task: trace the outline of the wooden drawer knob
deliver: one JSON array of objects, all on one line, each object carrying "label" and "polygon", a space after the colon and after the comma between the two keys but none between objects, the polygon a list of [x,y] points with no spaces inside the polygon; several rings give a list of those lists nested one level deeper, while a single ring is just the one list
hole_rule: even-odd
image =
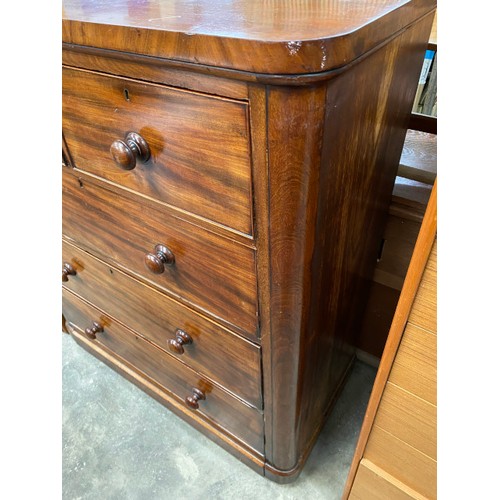
[{"label": "wooden drawer knob", "polygon": [[170,340],[168,344],[170,351],[180,355],[184,354],[184,348],[182,346],[192,344],[192,339],[190,335],[181,329],[177,329],[175,332],[175,338]]},{"label": "wooden drawer knob", "polygon": [[186,396],[185,402],[188,407],[196,411],[199,407],[198,401],[201,400],[205,400],[205,394],[200,390],[196,388],[193,388],[193,394],[187,397]]},{"label": "wooden drawer knob", "polygon": [[125,170],[132,170],[136,165],[136,161],[146,162],[150,157],[150,149],[146,141],[138,134],[134,132],[130,132],[126,136],[124,141],[120,140],[115,140],[110,147],[110,151],[113,159],[119,167]]},{"label": "wooden drawer knob", "polygon": [[101,325],[97,322],[93,321],[91,327],[85,329],[85,334],[88,338],[92,340],[96,339],[96,334],[104,331],[102,325]]},{"label": "wooden drawer knob", "polygon": [[64,262],[62,270],[62,282],[67,282],[68,280],[68,276],[72,276],[76,275],[76,271],[70,263]]},{"label": "wooden drawer knob", "polygon": [[163,245],[157,244],[155,247],[155,253],[150,253],[146,254],[145,259],[145,263],[148,269],[155,274],[159,274],[163,273],[165,269],[165,265],[173,265],[175,261],[174,255],[170,249]]}]

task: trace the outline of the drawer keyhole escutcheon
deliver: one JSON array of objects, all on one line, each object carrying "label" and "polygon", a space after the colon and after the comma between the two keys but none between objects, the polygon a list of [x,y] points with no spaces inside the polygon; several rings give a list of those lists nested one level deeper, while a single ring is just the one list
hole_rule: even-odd
[{"label": "drawer keyhole escutcheon", "polygon": [[182,346],[192,344],[192,339],[190,335],[181,329],[177,329],[175,332],[175,338],[170,340],[168,344],[170,351],[180,355],[184,354],[184,348]]},{"label": "drawer keyhole escutcheon", "polygon": [[66,262],[63,264],[62,273],[62,282],[67,282],[68,280],[68,276],[73,276],[77,274],[76,271],[72,265]]},{"label": "drawer keyhole escutcheon", "polygon": [[206,398],[204,393],[200,390],[196,388],[193,388],[193,394],[189,396],[186,397],[185,402],[188,407],[193,410],[197,410],[199,408],[199,404],[198,401],[201,400],[205,400]]},{"label": "drawer keyhole escutcheon", "polygon": [[162,274],[165,270],[165,265],[171,266],[175,263],[175,259],[174,255],[170,249],[164,245],[160,244],[157,244],[154,249],[155,253],[150,253],[146,254],[145,259],[145,263],[148,269],[152,272],[156,274]]},{"label": "drawer keyhole escutcheon", "polygon": [[85,329],[85,334],[88,338],[92,340],[96,339],[96,334],[99,333],[103,332],[104,330],[102,325],[95,321],[92,321],[92,326]]},{"label": "drawer keyhole escutcheon", "polygon": [[115,140],[110,147],[110,152],[115,163],[124,170],[132,170],[136,165],[137,161],[145,162],[149,159],[151,155],[149,146],[144,138],[136,132],[131,132],[126,135],[125,140]]}]

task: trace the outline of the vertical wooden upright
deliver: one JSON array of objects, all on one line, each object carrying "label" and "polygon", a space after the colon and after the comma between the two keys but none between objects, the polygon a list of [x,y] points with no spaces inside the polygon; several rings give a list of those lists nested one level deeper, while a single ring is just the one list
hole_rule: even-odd
[{"label": "vertical wooden upright", "polygon": [[437,263],[437,185],[436,181],[421,228],[372,392],[344,492],[343,499],[386,500],[405,498],[436,498],[437,478]]}]

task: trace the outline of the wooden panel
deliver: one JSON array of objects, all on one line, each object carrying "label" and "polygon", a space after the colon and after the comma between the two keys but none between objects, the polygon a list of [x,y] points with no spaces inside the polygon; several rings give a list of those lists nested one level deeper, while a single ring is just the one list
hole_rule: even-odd
[{"label": "wooden panel", "polygon": [[399,290],[401,290],[408,268],[421,224],[415,221],[393,215],[389,215],[384,231],[383,240],[383,248],[374,273],[373,280],[378,283]]},{"label": "wooden panel", "polygon": [[437,456],[437,407],[425,401],[389,382],[387,382],[374,424],[435,460]]},{"label": "wooden panel", "polygon": [[326,71],[347,64],[428,13],[432,16],[436,4],[435,0],[415,0],[402,2],[398,0],[322,0],[292,1],[258,0],[250,2],[243,0],[232,0],[229,6],[223,2],[215,3],[211,0],[173,0],[169,2],[144,1],[130,5],[122,0],[110,0],[99,4],[99,8],[89,8],[83,0],[65,0],[63,4],[63,41],[75,44],[145,54],[185,62],[255,72],[278,74],[309,73]]},{"label": "wooden panel", "polygon": [[[64,68],[62,105],[64,134],[75,166],[81,169],[173,206],[248,234],[252,233],[251,177],[247,107],[244,103],[174,89],[133,80],[102,75],[86,71]],[[133,170],[126,170],[115,164],[110,153],[110,146],[117,140],[124,140],[127,133],[132,131],[138,133],[145,139],[151,151],[151,159],[145,163],[138,162]]]},{"label": "wooden panel", "polygon": [[413,325],[408,323],[391,371],[389,377],[389,381],[403,389],[434,405],[437,405],[437,340],[436,335]]},{"label": "wooden panel", "polygon": [[411,313],[409,317],[409,322],[432,332],[437,333],[437,243],[435,243],[429,261],[429,265],[423,274],[421,285],[415,299]]},{"label": "wooden panel", "polygon": [[269,217],[270,271],[270,309],[279,313],[271,316],[270,336],[262,350],[270,352],[268,359],[264,354],[264,387],[273,388],[272,403],[266,400],[265,409],[273,413],[272,457],[268,460],[277,469],[293,474],[307,455],[354,355],[354,336],[358,332],[377,255],[406,131],[406,125],[412,103],[411,88],[415,89],[432,19],[411,28],[383,48],[324,85],[308,88],[268,87]]},{"label": "wooden panel", "polygon": [[[367,446],[374,424],[383,394],[388,383],[388,378],[394,362],[408,318],[426,266],[429,260],[429,256],[436,240],[437,222],[437,179],[436,179],[417,240],[408,271],[390,330],[367,408],[344,490],[342,499],[345,500],[349,495],[360,461],[366,453]],[[396,465],[403,463],[395,456],[388,459],[397,461]],[[437,478],[431,475],[434,486]],[[429,480],[426,484],[430,484]]]},{"label": "wooden panel", "polygon": [[404,484],[396,480],[368,460],[363,459],[360,464],[349,498],[353,500],[409,500],[416,499],[423,500],[422,496],[406,487]]},{"label": "wooden panel", "polygon": [[[270,288],[270,309],[279,313],[271,314],[270,321],[271,336],[267,340],[273,344],[264,347],[269,349],[268,365],[264,369],[268,379],[264,381],[264,387],[272,388],[272,402],[268,408],[273,414],[273,433],[269,438],[273,452],[268,461],[276,468],[286,471],[296,468],[300,455],[300,447],[297,434],[297,408],[301,407],[298,390],[301,384],[299,378],[304,374],[299,371],[301,334],[305,330],[311,283],[310,267],[313,249],[315,214],[319,176],[323,110],[326,91],[325,86],[312,89],[292,89],[276,87],[268,89],[268,131],[270,196],[269,200]],[[308,421],[310,426],[318,426],[320,419]]]},{"label": "wooden panel", "polygon": [[175,352],[171,353],[184,363],[222,385],[254,406],[262,408],[261,391],[260,349],[248,341],[232,333],[150,287],[134,279],[70,244],[63,242],[62,255],[64,261],[70,263],[77,272],[75,276],[71,276],[64,286],[97,307],[165,350],[169,350],[169,341],[175,338],[176,329],[181,329],[192,338],[192,343],[183,347],[184,353]]},{"label": "wooden panel", "polygon": [[[255,251],[190,224],[166,211],[156,210],[135,200],[88,181],[86,177],[63,169],[63,234],[83,248],[120,267],[124,268],[174,296],[238,328],[247,336],[257,339],[257,298],[255,268]],[[166,245],[175,255],[175,264],[171,266],[166,265],[163,274],[153,274],[144,264],[145,256],[153,251],[158,243]]]},{"label": "wooden panel", "polygon": [[199,413],[194,412],[186,407],[185,403],[161,386],[154,382],[144,374],[134,369],[127,362],[113,355],[110,351],[89,339],[77,329],[72,329],[71,334],[77,344],[135,385],[201,433],[230,453],[261,475],[263,475],[264,457],[262,453],[255,450],[244,443],[239,439]]},{"label": "wooden panel", "polygon": [[[406,31],[398,38],[345,73],[331,80],[327,89],[325,125],[319,183],[321,187],[317,207],[314,248],[308,250],[312,251],[311,271],[312,281],[309,298],[308,322],[301,348],[309,362],[304,364],[301,409],[302,438],[303,447],[312,428],[330,404],[331,388],[337,386],[353,352],[355,336],[359,331],[373,273],[406,131],[405,126],[412,103],[407,91],[417,79],[425,44],[418,42],[430,27],[426,21]],[[316,395],[309,391],[308,387],[315,387]],[[384,72],[377,72],[378,67],[387,68]]]},{"label": "wooden panel", "polygon": [[423,114],[412,112],[410,120],[408,127],[410,129],[417,130],[428,133],[433,134],[437,134],[437,118],[433,116],[423,115]]},{"label": "wooden panel", "polygon": [[369,440],[366,446],[364,457],[372,462],[400,481],[404,483],[417,492],[430,499],[435,499],[437,494],[437,462],[431,458],[375,425],[372,429]]},{"label": "wooden panel", "polygon": [[389,209],[389,213],[397,217],[421,223],[429,200],[432,187],[427,184],[397,176],[395,182],[392,195],[392,201]]},{"label": "wooden panel", "polygon": [[370,285],[370,290],[361,328],[359,334],[356,339],[356,348],[368,353],[377,358],[381,358],[400,294],[398,290],[380,284],[374,281]]},{"label": "wooden panel", "polygon": [[393,191],[393,202],[405,202],[410,206],[415,206],[416,208],[420,208],[424,211],[430,197],[432,185],[425,183],[397,176]]},{"label": "wooden panel", "polygon": [[127,53],[112,51],[101,51],[87,47],[74,46],[63,44],[62,57],[63,65],[92,70],[115,75],[153,82],[219,96],[248,100],[248,88],[245,82],[206,75],[169,66],[168,62],[149,57],[142,61],[138,60]]},{"label": "wooden panel", "polygon": [[255,409],[242,403],[197,373],[167,354],[158,349],[141,337],[135,334],[107,315],[84,302],[63,288],[63,314],[67,321],[68,329],[77,328],[81,333],[95,321],[102,325],[103,331],[97,333],[94,342],[104,347],[173,394],[180,401],[193,394],[193,388],[199,388],[207,398],[199,401],[199,410],[194,410],[212,420],[259,452],[263,452],[262,414]]},{"label": "wooden panel", "polygon": [[437,170],[437,135],[408,129],[398,170],[398,176],[433,185],[436,176]]}]

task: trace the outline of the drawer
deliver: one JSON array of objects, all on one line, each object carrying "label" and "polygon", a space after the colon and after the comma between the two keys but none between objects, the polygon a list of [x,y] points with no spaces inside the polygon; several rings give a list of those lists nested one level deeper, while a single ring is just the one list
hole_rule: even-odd
[{"label": "drawer", "polygon": [[[248,115],[248,105],[244,102],[196,93],[138,81],[79,70],[63,68],[63,96],[62,100],[63,130],[74,166],[135,191],[246,234],[252,234],[252,199]],[[111,145],[117,140],[124,140],[129,131],[138,133],[149,146],[151,157],[145,164],[138,161],[131,170],[125,170],[114,162],[110,152]]]},{"label": "drawer", "polygon": [[[257,335],[257,302],[255,254],[254,250],[189,223],[166,211],[156,209],[157,204],[141,204],[139,198],[130,194],[126,196],[77,177],[68,169],[63,169],[63,234],[94,254],[136,275],[196,308],[241,330],[243,334],[255,339]],[[150,264],[157,272],[152,272],[145,264],[146,255],[151,260],[158,251],[154,249],[159,244],[164,245],[173,253],[174,261],[172,265],[163,264],[155,257],[157,263]]]},{"label": "drawer", "polygon": [[198,399],[199,408],[192,410],[204,416],[215,425],[224,429],[258,452],[263,453],[263,416],[259,411],[245,404],[194,371],[132,332],[109,316],[86,303],[67,290],[63,289],[63,312],[69,331],[76,329],[81,334],[92,327],[94,322],[102,326],[102,331],[98,328],[94,328],[95,338],[92,342],[104,347],[119,361],[123,360],[136,370],[164,388],[176,399],[186,404],[187,396],[196,404],[196,398],[192,398],[195,389],[202,391],[204,398]]},{"label": "drawer", "polygon": [[[212,379],[257,408],[262,408],[261,388],[260,348],[171,299],[164,294],[93,257],[73,245],[63,242],[62,251],[63,262],[70,264],[77,274],[68,276],[64,286],[116,319],[161,347],[195,370]],[[182,341],[191,339],[190,344]],[[184,333],[176,334],[179,329]],[[172,345],[171,340],[177,342]]]}]

